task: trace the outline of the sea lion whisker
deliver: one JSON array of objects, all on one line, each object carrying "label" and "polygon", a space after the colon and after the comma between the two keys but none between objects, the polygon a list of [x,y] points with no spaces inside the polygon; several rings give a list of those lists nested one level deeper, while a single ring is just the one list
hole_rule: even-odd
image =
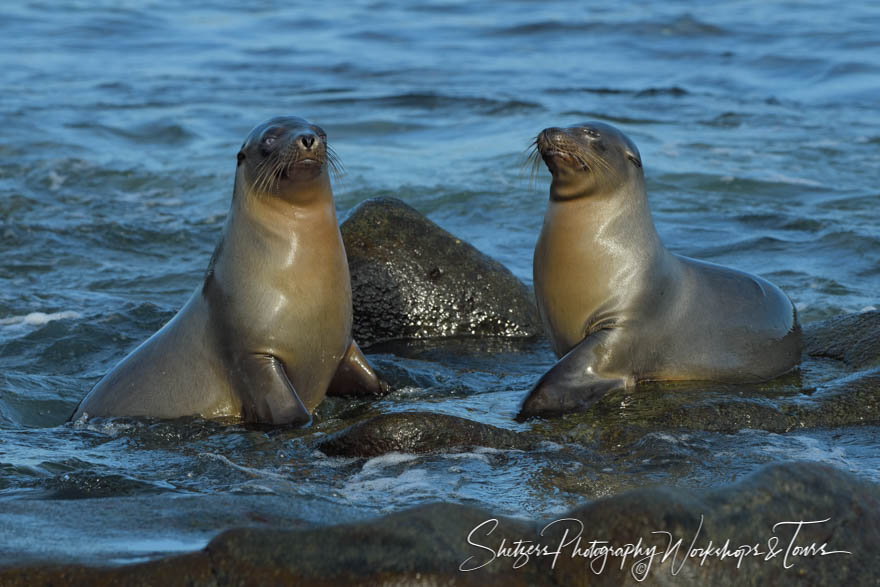
[{"label": "sea lion whisker", "polygon": [[262,193],[266,191],[267,187],[267,179],[270,174],[270,169],[274,163],[276,157],[269,156],[259,162],[256,169],[257,175],[254,181],[254,185],[255,191]]},{"label": "sea lion whisker", "polygon": [[326,161],[329,167],[334,180],[341,183],[344,171],[344,167],[339,159],[338,155],[333,148],[328,145],[325,145]]},{"label": "sea lion whisker", "polygon": [[271,183],[270,187],[274,190],[272,191],[277,193],[280,189],[280,183],[286,167],[288,170],[293,163],[293,161],[288,161],[290,149],[286,149],[283,155],[279,156],[271,177]]},{"label": "sea lion whisker", "polygon": [[267,159],[263,159],[256,164],[254,171],[255,171],[255,175],[253,183],[254,187],[258,188],[262,178],[265,168],[267,164]]},{"label": "sea lion whisker", "polygon": [[262,171],[259,177],[259,181],[256,186],[258,193],[268,193],[269,182],[272,172],[272,168],[274,165],[273,161],[267,161],[267,165]]},{"label": "sea lion whisker", "polygon": [[541,166],[542,160],[540,153],[536,145],[535,149],[532,151],[529,181],[530,189],[535,190],[537,189],[537,177]]},{"label": "sea lion whisker", "polygon": [[540,155],[537,136],[524,151],[525,157],[520,167],[520,175],[528,166],[529,170],[529,189],[532,190],[536,189],[536,181],[537,173],[540,163]]},{"label": "sea lion whisker", "polygon": [[270,168],[266,175],[265,193],[277,193],[280,187],[280,180],[285,168],[292,164],[290,157],[291,150],[289,147],[275,155]]}]

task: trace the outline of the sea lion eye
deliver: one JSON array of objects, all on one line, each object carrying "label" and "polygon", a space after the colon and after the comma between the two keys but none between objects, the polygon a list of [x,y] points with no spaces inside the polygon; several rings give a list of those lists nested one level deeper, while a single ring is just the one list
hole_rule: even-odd
[{"label": "sea lion eye", "polygon": [[586,128],[582,130],[584,134],[592,138],[598,138],[600,137],[600,133],[594,129],[590,128]]},{"label": "sea lion eye", "polygon": [[267,146],[266,147],[270,146],[275,142],[276,138],[275,136],[269,136],[265,137],[262,142],[263,142],[263,146]]}]

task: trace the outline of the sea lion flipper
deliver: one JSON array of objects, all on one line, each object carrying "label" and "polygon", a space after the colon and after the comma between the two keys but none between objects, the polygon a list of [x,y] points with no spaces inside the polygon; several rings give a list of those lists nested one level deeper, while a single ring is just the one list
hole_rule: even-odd
[{"label": "sea lion flipper", "polygon": [[247,392],[252,401],[244,409],[245,420],[278,424],[304,425],[310,423],[312,417],[296,392],[286,373],[283,365],[277,357],[266,354],[252,354],[243,361],[243,369],[246,375]]},{"label": "sea lion flipper", "polygon": [[601,332],[587,337],[564,356],[540,378],[524,401],[517,416],[517,421],[523,421],[533,417],[551,417],[573,412],[585,411],[609,391],[625,387],[625,380],[618,378],[604,378],[597,374],[597,365],[601,364],[605,350],[602,344],[606,338]]},{"label": "sea lion flipper", "polygon": [[355,341],[354,340],[340,362],[327,391],[327,395],[337,396],[346,395],[380,395],[386,393],[389,389],[389,385],[378,377],[365,358]]}]

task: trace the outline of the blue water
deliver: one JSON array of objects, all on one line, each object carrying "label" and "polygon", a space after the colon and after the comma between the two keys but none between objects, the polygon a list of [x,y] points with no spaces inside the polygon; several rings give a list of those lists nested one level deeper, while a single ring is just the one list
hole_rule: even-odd
[{"label": "blue water", "polygon": [[[821,459],[878,480],[877,428],[778,434],[747,430],[735,435],[671,434],[646,441],[651,455],[678,454],[674,465],[638,469],[629,458],[552,445],[531,453],[493,452],[354,460],[329,459],[306,448],[310,432],[264,432],[209,425],[115,422],[74,427],[63,422],[97,379],[176,312],[200,280],[220,232],[231,193],[235,154],[249,128],[271,116],[291,113],[323,125],[347,172],[334,186],[340,217],[366,198],[385,194],[402,198],[448,230],[499,260],[530,285],[531,257],[545,205],[549,176],[542,168],[531,181],[524,152],[540,129],[596,118],[617,125],[637,143],[642,155],[655,222],[668,249],[759,274],[781,286],[797,305],[803,322],[876,307],[880,288],[880,6],[875,3],[788,2],[636,2],[623,7],[599,2],[554,1],[394,3],[331,2],[300,9],[290,2],[154,2],[4,2],[0,8],[0,484],[0,560],[37,556],[119,562],[161,553],[196,547],[238,518],[221,519],[196,530],[167,522],[138,537],[132,528],[140,507],[180,516],[194,503],[221,512],[238,495],[262,504],[292,503],[301,524],[351,520],[434,500],[461,501],[516,515],[542,516],[598,496],[655,481],[691,487],[720,484],[776,459]],[[413,382],[380,402],[379,410],[433,409],[525,431],[510,421],[527,389],[554,359],[545,344],[510,352],[447,349],[443,355],[371,355],[378,369],[405,371]],[[114,499],[114,518],[93,518],[89,498]],[[594,485],[580,492],[554,484],[559,470]],[[110,528],[116,532],[113,544],[82,540]]]}]

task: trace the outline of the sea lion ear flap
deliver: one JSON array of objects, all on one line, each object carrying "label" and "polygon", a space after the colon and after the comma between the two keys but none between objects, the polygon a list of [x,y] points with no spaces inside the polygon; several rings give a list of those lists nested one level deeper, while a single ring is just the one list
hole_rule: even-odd
[{"label": "sea lion ear flap", "polygon": [[237,167],[238,165],[239,167],[246,157],[243,150],[242,150],[238,152],[237,157]]},{"label": "sea lion ear flap", "polygon": [[642,164],[639,158],[631,153],[627,151],[626,155],[629,160],[638,168],[642,168]]}]

